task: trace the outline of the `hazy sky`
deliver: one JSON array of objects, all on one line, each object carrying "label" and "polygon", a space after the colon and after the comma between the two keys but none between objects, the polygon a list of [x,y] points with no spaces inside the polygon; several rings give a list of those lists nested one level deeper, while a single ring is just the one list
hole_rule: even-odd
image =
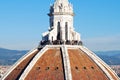
[{"label": "hazy sky", "polygon": [[[46,31],[48,30],[49,24],[49,18],[47,15],[48,12],[49,14],[49,6],[55,1],[53,0],[0,0],[0,47],[11,49],[19,49],[17,50],[25,49],[29,49],[33,48],[38,45],[38,44],[41,39],[41,34]],[[86,46],[92,50],[96,51],[101,50],[120,50],[120,0],[68,0],[73,4],[75,13],[74,24],[75,30],[81,33],[81,38],[85,45]]]}]

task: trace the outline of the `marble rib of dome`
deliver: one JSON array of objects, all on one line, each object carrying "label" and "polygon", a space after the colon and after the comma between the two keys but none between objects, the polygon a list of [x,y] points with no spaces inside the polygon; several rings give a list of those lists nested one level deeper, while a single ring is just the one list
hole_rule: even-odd
[{"label": "marble rib of dome", "polygon": [[2,80],[120,80],[116,73],[102,60],[96,55],[91,51],[83,45],[82,40],[81,42],[80,34],[74,30],[73,21],[74,14],[72,5],[70,4],[68,0],[56,0],[54,4],[51,6],[50,7],[49,19],[50,21],[50,27],[48,31],[42,34],[42,39],[38,47],[30,51],[17,61],[8,71],[3,77]]}]

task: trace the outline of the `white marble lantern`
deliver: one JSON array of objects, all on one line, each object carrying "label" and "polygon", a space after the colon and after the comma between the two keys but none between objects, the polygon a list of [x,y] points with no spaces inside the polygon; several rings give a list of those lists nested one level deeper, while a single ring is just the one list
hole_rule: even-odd
[{"label": "white marble lantern", "polygon": [[50,22],[50,29],[46,32],[42,34],[42,39],[46,41],[49,41],[47,40],[51,41],[60,40],[65,41],[69,40],[67,41],[81,41],[80,38],[80,34],[75,31],[74,32],[73,20],[74,14],[72,5],[67,1],[69,0],[56,0],[54,4],[51,6],[50,7],[50,13],[48,14],[50,18],[49,20]]}]

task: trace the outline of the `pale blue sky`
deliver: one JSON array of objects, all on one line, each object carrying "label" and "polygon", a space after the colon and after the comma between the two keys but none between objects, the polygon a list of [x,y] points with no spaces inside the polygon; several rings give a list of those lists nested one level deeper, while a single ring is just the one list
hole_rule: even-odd
[{"label": "pale blue sky", "polygon": [[[49,24],[49,18],[47,15],[47,14],[49,11],[49,6],[55,1],[53,0],[0,0],[0,47],[2,47],[10,49],[17,49],[21,50],[22,49],[30,49],[38,45],[38,44],[41,39],[41,34],[44,32],[48,30]],[[75,13],[74,24],[75,30],[82,34],[81,35],[82,40],[86,46],[92,50],[120,50],[120,0],[68,0],[73,4]]]}]

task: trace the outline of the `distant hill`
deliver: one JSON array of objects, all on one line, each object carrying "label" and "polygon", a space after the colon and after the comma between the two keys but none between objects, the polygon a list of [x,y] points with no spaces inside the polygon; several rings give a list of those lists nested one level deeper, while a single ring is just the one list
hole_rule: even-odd
[{"label": "distant hill", "polygon": [[12,65],[13,64],[21,57],[26,53],[29,51],[27,50],[21,50],[23,51],[16,50],[12,50],[1,48],[0,49],[0,65]]},{"label": "distant hill", "polygon": [[[0,49],[0,65],[12,65],[13,64],[20,58],[28,52],[28,50],[21,50],[23,51],[16,50],[12,50],[1,48]],[[99,51],[95,52],[100,58],[104,60],[107,64],[112,65],[120,65],[120,51]]]},{"label": "distant hill", "polygon": [[120,51],[116,51],[118,50],[114,51],[101,51],[95,52],[100,58],[104,60],[107,64],[112,65],[120,65]]}]

